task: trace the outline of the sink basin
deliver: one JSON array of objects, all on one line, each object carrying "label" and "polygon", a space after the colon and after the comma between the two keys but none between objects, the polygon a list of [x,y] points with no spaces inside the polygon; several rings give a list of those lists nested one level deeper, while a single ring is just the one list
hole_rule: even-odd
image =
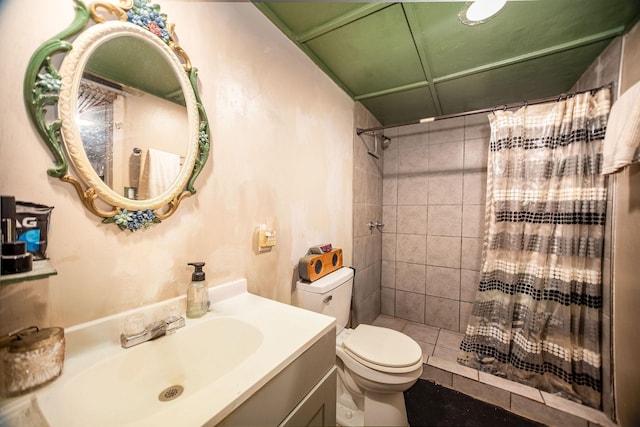
[{"label": "sink basin", "polygon": [[[95,425],[96,420],[110,426],[127,424],[133,420],[144,419],[165,409],[178,399],[187,399],[232,370],[253,354],[262,343],[263,337],[260,331],[244,321],[232,318],[211,317],[193,326],[123,351],[85,370],[63,384],[46,400],[42,398],[40,404],[43,410],[60,407],[74,402],[70,420],[65,420],[65,425]],[[165,389],[167,394],[161,402],[159,397]]]},{"label": "sink basin", "polygon": [[143,312],[149,321],[163,317],[158,315],[177,305],[184,307],[184,296],[65,329],[66,349],[63,372],[55,381],[27,395],[0,401],[0,425],[97,426],[157,426],[164,425],[187,426],[216,425],[277,376],[322,337],[335,330],[335,319],[247,293],[245,278],[209,288],[211,311],[200,319],[186,319],[186,325],[173,334],[126,349],[120,346],[119,338],[124,319],[133,313]]}]

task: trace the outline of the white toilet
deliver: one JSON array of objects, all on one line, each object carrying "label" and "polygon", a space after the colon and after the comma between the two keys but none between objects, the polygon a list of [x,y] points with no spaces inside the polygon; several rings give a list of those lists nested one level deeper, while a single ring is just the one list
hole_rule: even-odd
[{"label": "white toilet", "polygon": [[421,375],[423,368],[423,358],[421,348],[414,340],[402,333],[391,329],[361,324],[354,329],[345,329],[349,318],[353,281],[353,269],[343,267],[313,282],[299,281],[293,294],[294,305],[317,312],[336,317],[336,362],[338,371],[337,406],[337,423],[341,426],[408,426],[406,410],[403,392],[413,385]]}]

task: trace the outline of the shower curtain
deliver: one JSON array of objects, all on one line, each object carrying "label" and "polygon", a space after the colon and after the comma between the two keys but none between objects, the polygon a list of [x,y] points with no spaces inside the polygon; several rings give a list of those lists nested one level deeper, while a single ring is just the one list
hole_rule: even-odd
[{"label": "shower curtain", "polygon": [[607,196],[604,176],[600,174],[603,142],[610,105],[610,89],[582,93],[547,104],[526,106],[516,111],[495,111],[489,114],[491,133],[488,167],[485,233],[480,281],[469,322],[462,341],[458,363],[513,380],[597,408],[601,401],[601,371],[600,332],[603,236]]}]

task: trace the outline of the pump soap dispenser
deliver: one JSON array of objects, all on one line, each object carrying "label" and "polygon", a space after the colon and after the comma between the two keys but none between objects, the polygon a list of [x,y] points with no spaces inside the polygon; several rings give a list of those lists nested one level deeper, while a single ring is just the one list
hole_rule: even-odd
[{"label": "pump soap dispenser", "polygon": [[195,270],[192,275],[192,280],[187,289],[187,305],[186,314],[188,318],[197,318],[203,316],[208,310],[209,306],[208,291],[205,280],[205,274],[202,269],[205,264],[204,262],[194,262],[187,264],[195,267]]}]

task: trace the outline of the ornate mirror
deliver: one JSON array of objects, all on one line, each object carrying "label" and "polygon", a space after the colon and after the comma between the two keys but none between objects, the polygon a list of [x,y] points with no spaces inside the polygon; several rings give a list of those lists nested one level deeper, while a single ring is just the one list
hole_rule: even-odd
[{"label": "ornate mirror", "polygon": [[[172,24],[168,24],[158,5],[146,0],[120,0],[119,5],[97,1],[87,6],[79,0],[75,0],[76,17],[67,29],[42,45],[31,58],[24,81],[24,97],[32,120],[54,157],[55,167],[47,171],[49,175],[72,184],[86,208],[103,219],[103,223],[115,223],[120,229],[134,231],[157,223],[173,214],[184,198],[195,194],[194,183],[207,160],[210,146],[208,121],[197,90],[197,70],[192,66],[186,53],[177,43]],[[53,65],[52,54],[65,54],[58,69]],[[49,107],[57,111],[57,119],[47,120]],[[68,159],[79,178],[69,172]],[[65,40],[76,36],[72,43]]]}]

